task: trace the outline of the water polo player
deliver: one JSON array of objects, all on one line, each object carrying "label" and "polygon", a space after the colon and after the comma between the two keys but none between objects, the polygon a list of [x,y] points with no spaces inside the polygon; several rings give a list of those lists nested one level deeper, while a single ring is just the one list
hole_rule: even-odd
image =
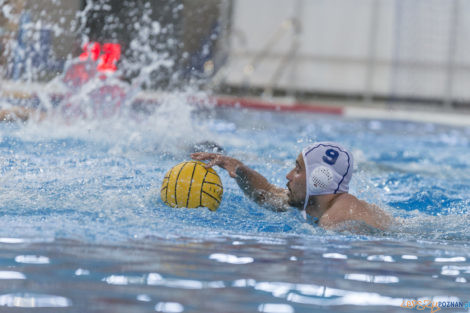
[{"label": "water polo player", "polygon": [[286,189],[275,186],[269,183],[265,177],[248,167],[238,160],[221,154],[201,152],[191,154],[192,158],[198,160],[208,160],[207,168],[216,165],[227,170],[230,176],[235,178],[240,188],[253,200],[258,204],[276,211],[285,211],[290,207],[295,207],[302,210],[305,217],[309,216],[315,220],[318,225],[328,229],[347,229],[351,222],[365,223],[369,226],[383,230],[388,228],[392,222],[392,218],[377,206],[358,199],[354,196],[349,194],[349,182],[352,176],[353,168],[353,155],[338,144],[330,142],[317,142],[305,148],[297,157],[295,167],[286,176],[288,181]]}]

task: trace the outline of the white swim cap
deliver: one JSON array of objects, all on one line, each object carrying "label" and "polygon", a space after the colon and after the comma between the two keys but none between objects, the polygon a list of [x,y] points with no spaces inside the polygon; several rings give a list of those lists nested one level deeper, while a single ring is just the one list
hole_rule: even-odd
[{"label": "white swim cap", "polygon": [[303,149],[302,154],[306,169],[306,196],[304,210],[307,206],[309,197],[313,195],[319,195],[343,193],[347,193],[349,189],[349,183],[352,176],[353,168],[353,158],[351,154],[339,144],[331,142],[317,142]]}]

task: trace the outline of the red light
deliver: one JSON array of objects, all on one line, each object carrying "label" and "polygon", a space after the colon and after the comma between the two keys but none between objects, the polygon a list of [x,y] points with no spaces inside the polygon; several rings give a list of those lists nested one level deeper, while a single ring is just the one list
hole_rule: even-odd
[{"label": "red light", "polygon": [[105,71],[109,71],[113,72],[117,70],[117,68],[116,64],[119,60],[121,55],[121,48],[120,44],[112,43],[106,43],[104,44],[103,45],[102,54],[100,57],[100,61],[98,65],[97,70],[101,72]]},{"label": "red light", "polygon": [[92,61],[97,61],[101,50],[100,43],[96,42],[92,42],[90,43],[85,43],[83,47],[83,53],[79,56],[80,60],[84,61],[91,57]]},{"label": "red light", "polygon": [[107,43],[101,44],[97,42],[84,43],[82,54],[79,57],[80,60],[84,61],[90,58],[94,61],[99,61],[97,68],[98,71],[103,72],[115,72],[117,69],[116,63],[119,61],[121,54],[121,45],[116,43]]}]

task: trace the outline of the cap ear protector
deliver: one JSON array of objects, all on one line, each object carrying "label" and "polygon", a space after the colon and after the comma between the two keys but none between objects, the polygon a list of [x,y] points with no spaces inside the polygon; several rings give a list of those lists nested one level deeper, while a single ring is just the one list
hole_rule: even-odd
[{"label": "cap ear protector", "polygon": [[310,188],[309,193],[311,194],[315,194],[320,193],[325,190],[327,190],[333,180],[333,174],[331,170],[327,167],[323,166],[319,166],[314,169],[310,174],[310,184],[308,184],[309,188]]}]

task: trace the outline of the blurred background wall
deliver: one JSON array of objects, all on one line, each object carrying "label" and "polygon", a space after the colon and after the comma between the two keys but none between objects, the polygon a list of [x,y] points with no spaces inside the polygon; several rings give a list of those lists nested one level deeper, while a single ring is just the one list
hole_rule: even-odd
[{"label": "blurred background wall", "polygon": [[[155,72],[148,88],[155,89],[197,81],[222,92],[274,95],[291,95],[295,97],[328,97],[369,101],[378,100],[433,103],[448,106],[468,105],[470,101],[470,90],[467,86],[470,78],[470,44],[467,39],[470,34],[470,2],[463,0],[188,0],[148,1],[144,0],[0,0],[1,74],[6,79],[28,79],[47,80],[62,71],[65,61],[80,54],[83,44],[88,41],[117,42],[122,46],[124,60],[140,60],[142,51],[129,44],[140,35],[143,27],[148,27],[147,43],[152,50],[162,55],[168,54],[175,62],[175,66]],[[123,78],[131,79],[135,74],[132,68],[126,67]],[[142,62],[143,67],[152,62],[151,58]],[[160,31],[155,32],[155,21]]]},{"label": "blurred background wall", "polygon": [[230,54],[225,73],[220,78],[226,85],[258,87],[269,94],[274,90],[361,98],[398,99],[413,101],[425,100],[441,102],[449,105],[453,102],[468,102],[470,98],[470,89],[468,85],[470,77],[470,45],[468,40],[470,33],[470,2],[458,0],[354,0],[289,0],[235,0],[233,5],[232,24],[230,32]]},{"label": "blurred background wall", "polygon": [[152,74],[145,88],[165,88],[186,83],[193,78],[204,79],[211,76],[222,61],[217,61],[215,54],[217,43],[222,33],[220,27],[227,14],[226,6],[230,1],[218,0],[172,0],[162,1],[140,0],[0,0],[1,70],[2,77],[15,80],[40,81],[47,81],[63,71],[66,61],[77,57],[84,52],[83,44],[96,42],[100,44],[113,43],[120,44],[122,55],[120,59],[123,79],[130,80],[141,70],[134,66],[145,67],[158,59],[164,58],[172,61],[174,65],[160,68]]}]

